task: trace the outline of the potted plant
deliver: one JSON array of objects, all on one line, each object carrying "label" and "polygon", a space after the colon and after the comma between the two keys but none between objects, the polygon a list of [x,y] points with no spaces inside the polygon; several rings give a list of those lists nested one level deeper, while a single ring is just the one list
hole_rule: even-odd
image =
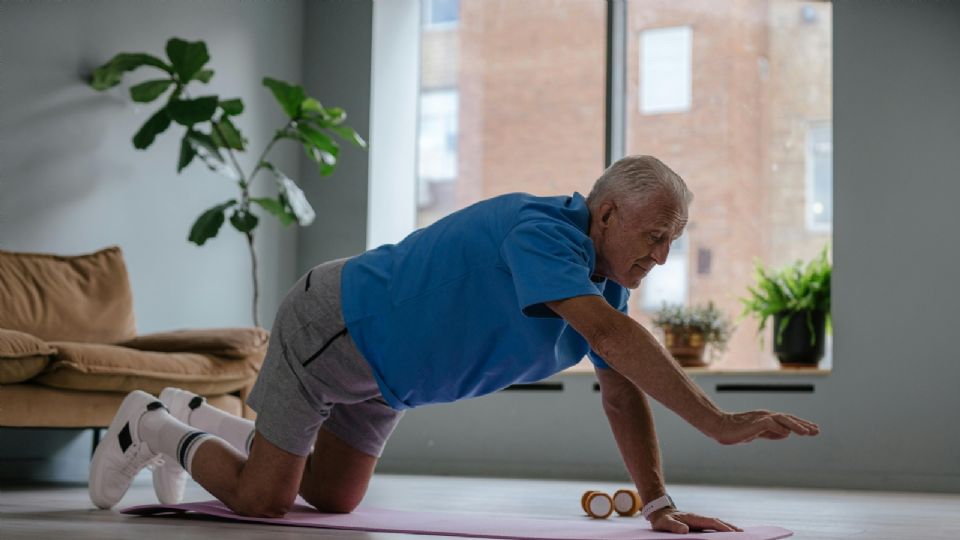
[{"label": "potted plant", "polygon": [[757,287],[748,287],[749,296],[741,299],[744,306],[742,317],[753,315],[761,320],[758,332],[762,343],[763,333],[768,319],[773,316],[774,340],[774,352],[783,367],[811,367],[816,365],[824,355],[825,335],[831,331],[831,280],[832,266],[827,257],[826,245],[818,257],[806,263],[798,261],[778,271],[772,271],[757,263],[756,268]]},{"label": "potted plant", "polygon": [[654,315],[653,322],[663,330],[665,345],[671,354],[683,367],[700,367],[708,365],[704,355],[705,348],[709,345],[714,354],[724,351],[732,332],[733,326],[728,317],[710,301],[706,306],[698,305],[689,307],[677,304],[665,304]]},{"label": "potted plant", "polygon": [[[284,225],[309,226],[316,215],[298,184],[266,158],[276,143],[286,139],[298,145],[317,166],[321,176],[332,175],[340,155],[340,140],[365,148],[367,143],[346,122],[346,112],[340,107],[325,107],[316,99],[307,95],[301,86],[264,76],[261,82],[272,94],[287,117],[246,173],[237,157],[251,148],[237,125],[245,107],[241,98],[224,99],[209,92],[196,97],[189,92],[188,85],[209,84],[215,72],[207,67],[210,57],[205,42],[170,38],[165,47],[166,59],[144,53],[120,53],[93,71],[87,82],[95,91],[107,91],[120,84],[125,73],[142,67],[153,69],[158,78],[139,83],[129,89],[131,100],[140,103],[150,103],[164,96],[161,106],[132,137],[133,147],[143,151],[172,126],[184,127],[176,169],[177,174],[192,163],[198,162],[235,183],[239,191],[238,196],[211,206],[197,218],[189,231],[188,240],[199,246],[216,236],[226,220],[245,237],[250,254],[253,289],[253,322],[259,327],[258,307],[259,289],[257,258],[254,248],[254,232],[263,213],[273,215]],[[276,185],[276,196],[254,197],[253,184],[261,171],[272,177]]]}]

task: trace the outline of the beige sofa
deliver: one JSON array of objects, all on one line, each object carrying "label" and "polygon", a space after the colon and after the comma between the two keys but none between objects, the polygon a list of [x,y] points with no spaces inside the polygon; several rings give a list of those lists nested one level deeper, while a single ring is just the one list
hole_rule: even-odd
[{"label": "beige sofa", "polygon": [[89,254],[70,256],[0,251],[0,427],[85,428],[106,428],[125,394],[137,388],[156,394],[166,386],[178,386],[206,396],[211,404],[229,412],[251,418],[255,415],[245,405],[245,399],[259,371],[270,335],[263,328],[232,328],[181,330],[137,336],[128,276],[120,247],[111,247]]}]

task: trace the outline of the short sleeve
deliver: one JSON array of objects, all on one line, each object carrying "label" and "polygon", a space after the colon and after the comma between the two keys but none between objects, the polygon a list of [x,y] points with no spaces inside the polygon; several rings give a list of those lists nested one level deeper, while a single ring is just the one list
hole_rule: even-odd
[{"label": "short sleeve", "polygon": [[525,315],[532,317],[558,317],[544,303],[573,297],[589,295],[600,295],[601,291],[590,279],[595,257],[591,240],[580,230],[571,224],[560,221],[538,220],[517,225],[505,237],[500,250],[501,256],[510,272],[519,302],[519,307]]},{"label": "short sleeve", "polygon": [[[611,305],[616,306],[619,311],[625,314],[628,314],[628,307],[629,291],[619,285],[608,280],[603,293],[604,296]],[[591,348],[587,355],[595,367],[602,369],[609,369],[609,365]]]}]

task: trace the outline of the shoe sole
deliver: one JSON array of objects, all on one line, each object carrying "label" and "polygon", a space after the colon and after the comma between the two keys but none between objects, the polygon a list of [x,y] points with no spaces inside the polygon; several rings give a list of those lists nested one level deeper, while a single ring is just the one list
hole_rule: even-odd
[{"label": "shoe sole", "polygon": [[[94,492],[99,493],[102,487],[102,463],[103,455],[107,450],[107,445],[119,437],[119,433],[125,424],[130,421],[131,413],[138,407],[143,406],[146,413],[145,405],[157,400],[145,392],[134,391],[125,398],[110,424],[105,436],[101,438],[93,455],[90,466],[89,485],[90,498],[95,505],[102,509],[110,509],[120,500],[105,506],[105,501],[98,502],[94,497]],[[139,393],[148,396],[151,400],[141,405],[141,399]]]}]

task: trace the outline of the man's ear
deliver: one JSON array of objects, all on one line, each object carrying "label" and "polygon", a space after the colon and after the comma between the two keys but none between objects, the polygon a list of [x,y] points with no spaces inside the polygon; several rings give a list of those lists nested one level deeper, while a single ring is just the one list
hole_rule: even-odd
[{"label": "man's ear", "polygon": [[603,203],[600,207],[600,220],[603,225],[609,225],[610,219],[615,208],[615,205],[611,202],[608,201]]}]

